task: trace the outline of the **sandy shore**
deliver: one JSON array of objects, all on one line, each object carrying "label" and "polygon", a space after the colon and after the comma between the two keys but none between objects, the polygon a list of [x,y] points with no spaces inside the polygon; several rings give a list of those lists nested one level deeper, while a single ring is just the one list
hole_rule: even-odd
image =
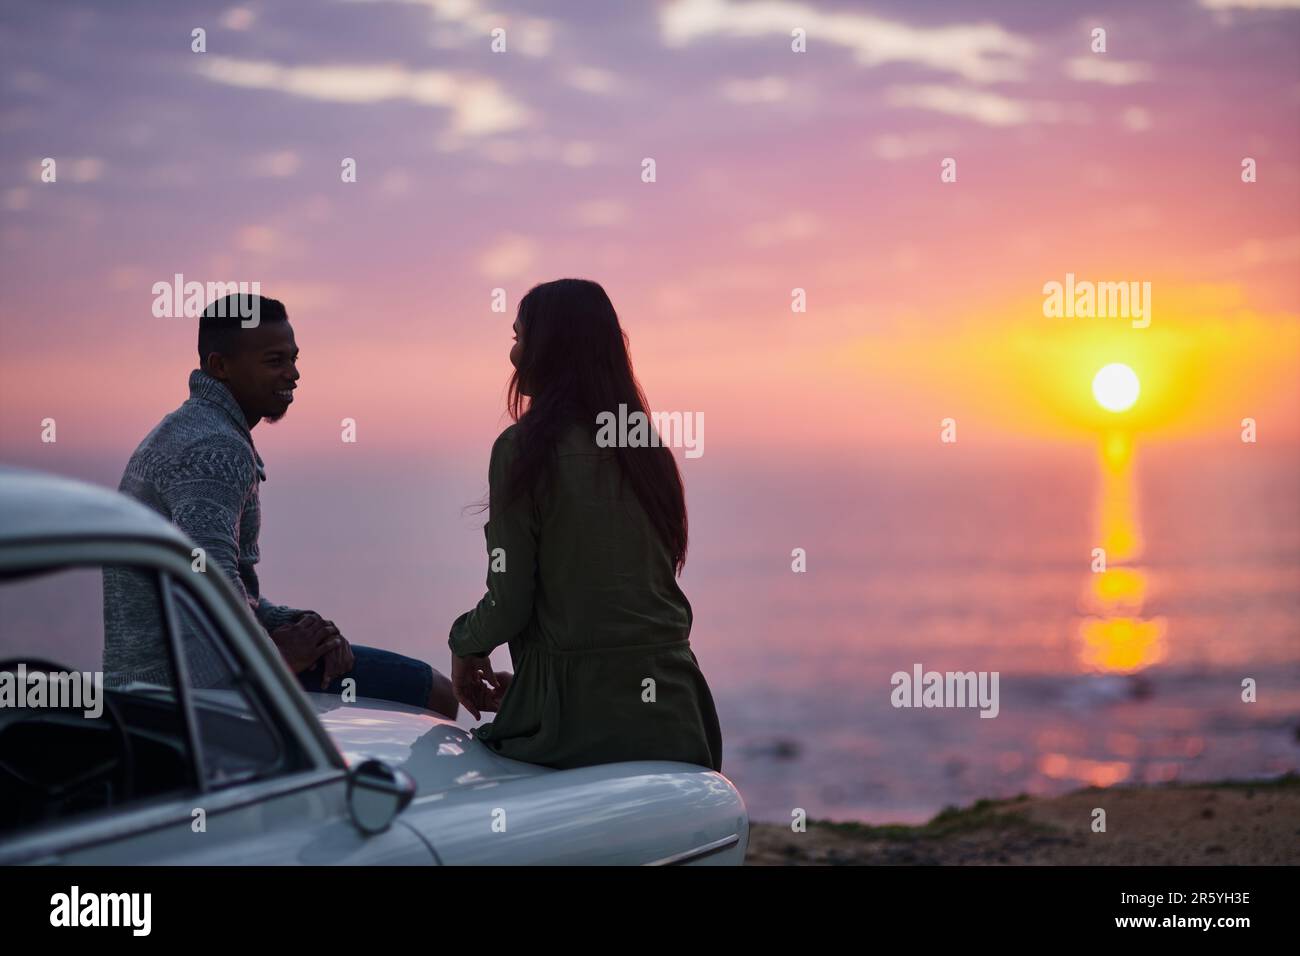
[{"label": "sandy shore", "polygon": [[[871,825],[810,820],[806,832],[794,834],[788,825],[755,823],[751,828],[747,865],[1016,864],[1144,865],[1231,864],[1300,864],[1300,776],[1290,775],[1271,782],[1221,782],[1216,784],[1091,788],[1052,798],[1019,797],[1007,800],[981,801],[969,808],[945,810],[923,826]],[[1093,833],[1091,827],[1095,806],[1106,810],[1106,833]]]}]

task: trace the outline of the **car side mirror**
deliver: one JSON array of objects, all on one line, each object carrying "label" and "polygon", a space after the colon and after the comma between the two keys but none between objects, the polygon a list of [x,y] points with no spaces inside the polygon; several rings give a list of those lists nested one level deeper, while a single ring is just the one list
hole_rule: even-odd
[{"label": "car side mirror", "polygon": [[416,784],[406,772],[392,767],[380,760],[368,759],[349,772],[347,800],[350,815],[354,823],[364,834],[376,834],[385,831],[401,811],[410,804],[416,793]]}]

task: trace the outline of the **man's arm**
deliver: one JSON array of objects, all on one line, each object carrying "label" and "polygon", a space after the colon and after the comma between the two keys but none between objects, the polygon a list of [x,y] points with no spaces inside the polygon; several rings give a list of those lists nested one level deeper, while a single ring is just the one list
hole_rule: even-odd
[{"label": "man's arm", "polygon": [[[239,439],[218,437],[186,450],[172,464],[157,488],[175,524],[205,551],[206,564],[219,567],[254,614],[294,674],[311,667],[324,654],[339,646],[339,635],[318,618],[308,618],[287,627],[306,612],[272,604],[261,597],[255,606],[249,599],[248,585],[239,568],[240,527],[243,508],[257,478],[250,450]],[[256,590],[256,577],[250,568],[247,572]]]},{"label": "man's arm", "polygon": [[281,605],[273,604],[263,596],[259,596],[259,601],[254,614],[268,633],[280,627],[294,622],[308,612],[304,610]]},{"label": "man's arm", "polygon": [[206,564],[219,566],[250,610],[254,610],[239,569],[240,524],[243,508],[253,481],[257,480],[251,453],[246,445],[235,438],[217,437],[192,446],[181,453],[158,478],[158,490],[174,523],[204,551]]},{"label": "man's arm", "polygon": [[[260,594],[256,605],[250,599],[247,585],[239,567],[240,527],[244,504],[258,477],[250,449],[237,438],[221,436],[194,445],[179,456],[159,484],[159,492],[167,506],[173,522],[204,550],[207,563],[219,566],[268,634],[302,616],[304,611],[272,603]],[[255,571],[247,570],[256,588]]]}]

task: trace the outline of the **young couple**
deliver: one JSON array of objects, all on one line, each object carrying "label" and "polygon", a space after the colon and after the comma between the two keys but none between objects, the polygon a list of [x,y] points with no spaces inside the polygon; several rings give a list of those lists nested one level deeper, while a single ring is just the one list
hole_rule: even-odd
[{"label": "young couple", "polygon": [[[491,711],[497,719],[473,729],[476,736],[505,757],[561,768],[625,760],[674,760],[721,769],[721,736],[713,700],[689,643],[692,609],[676,582],[688,550],[684,484],[667,447],[597,447],[597,415],[620,407],[650,411],[630,365],[625,335],[604,288],[587,280],[563,279],[536,286],[518,303],[508,402],[513,423],[494,441],[489,466],[487,594],[450,626],[451,680],[419,660],[350,642],[323,614],[273,604],[261,594],[258,579],[259,487],[267,475],[251,434],[256,424],[285,416],[300,381],[294,332],[283,304],[271,298],[230,296],[209,305],[198,325],[199,368],[189,374],[189,399],[151,431],[131,457],[118,490],[149,505],[179,526],[232,581],[304,690],[338,695],[344,678],[353,678],[358,696],[403,702],[455,718],[461,703],[477,719]],[[131,596],[108,594],[118,625],[106,645],[105,668],[123,679],[150,679],[149,648],[131,644]],[[507,644],[514,673],[494,670],[489,655]],[[244,328],[251,305],[258,324]]]}]

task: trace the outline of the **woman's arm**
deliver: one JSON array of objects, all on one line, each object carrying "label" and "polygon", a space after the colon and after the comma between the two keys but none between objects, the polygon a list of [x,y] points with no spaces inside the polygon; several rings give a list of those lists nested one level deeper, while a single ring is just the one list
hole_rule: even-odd
[{"label": "woman's arm", "polygon": [[449,646],[455,656],[484,655],[513,638],[526,626],[532,615],[536,576],[538,526],[532,494],[522,495],[507,503],[506,499],[514,451],[515,426],[510,426],[494,442],[489,469],[489,520],[485,531],[488,556],[487,592],[474,609],[459,616],[451,627]]}]

